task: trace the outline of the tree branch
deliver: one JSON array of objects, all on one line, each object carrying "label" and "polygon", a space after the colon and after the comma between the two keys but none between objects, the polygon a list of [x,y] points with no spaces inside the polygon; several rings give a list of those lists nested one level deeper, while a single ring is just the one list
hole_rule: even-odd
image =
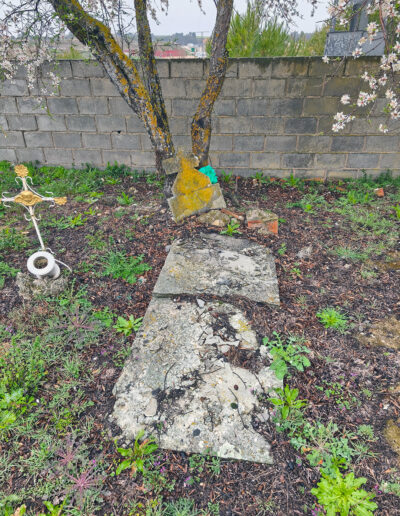
[{"label": "tree branch", "polygon": [[211,136],[211,116],[214,104],[221,90],[224,80],[228,62],[228,53],[226,49],[226,45],[227,39],[233,7],[233,0],[219,0],[217,6],[217,16],[212,38],[212,47],[208,75],[206,85],[204,89],[195,115],[192,121],[191,131],[192,141],[192,150],[195,155],[199,157],[200,167],[207,165]]}]

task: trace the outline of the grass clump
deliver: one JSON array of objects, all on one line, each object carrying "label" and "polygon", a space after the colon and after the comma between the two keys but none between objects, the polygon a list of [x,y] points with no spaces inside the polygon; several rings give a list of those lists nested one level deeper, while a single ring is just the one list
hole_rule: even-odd
[{"label": "grass clump", "polygon": [[128,256],[124,253],[120,251],[111,251],[104,259],[105,267],[103,271],[103,275],[112,277],[115,279],[122,279],[126,281],[130,284],[135,284],[139,276],[152,268],[147,263],[143,262],[144,255],[140,255],[136,257]]},{"label": "grass clump", "polygon": [[328,307],[319,311],[316,315],[325,328],[332,328],[337,330],[343,332],[347,329],[348,321],[347,317],[338,310],[332,307]]}]

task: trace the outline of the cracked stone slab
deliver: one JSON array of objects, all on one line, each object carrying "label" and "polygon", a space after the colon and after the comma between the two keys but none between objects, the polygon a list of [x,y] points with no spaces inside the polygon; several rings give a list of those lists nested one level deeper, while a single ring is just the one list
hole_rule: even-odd
[{"label": "cracked stone slab", "polygon": [[235,238],[227,236],[214,234],[201,234],[190,239],[173,243],[153,292],[154,296],[162,297],[183,294],[190,294],[194,295],[205,294],[221,296],[243,296],[253,301],[280,306],[279,292],[274,259],[270,251],[256,243],[243,238]]},{"label": "cracked stone slab", "polygon": [[227,358],[229,348],[241,348],[254,352],[258,349],[257,337],[243,313],[232,305],[220,303],[177,302],[168,298],[153,298],[145,315],[141,329],[134,342],[132,352],[114,389],[116,401],[112,418],[121,428],[124,436],[131,441],[141,429],[155,436],[161,448],[194,453],[202,453],[208,450],[220,457],[267,463],[272,463],[269,443],[253,429],[251,422],[252,416],[262,412],[257,396],[283,384],[260,358],[260,367],[257,374],[230,363]]}]

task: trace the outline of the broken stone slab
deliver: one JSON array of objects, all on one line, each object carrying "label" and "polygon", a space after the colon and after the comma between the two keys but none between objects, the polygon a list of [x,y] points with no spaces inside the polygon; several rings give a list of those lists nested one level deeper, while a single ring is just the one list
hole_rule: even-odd
[{"label": "broken stone slab", "polygon": [[177,176],[173,184],[172,191],[173,196],[168,201],[175,223],[191,215],[203,212],[212,209],[225,208],[226,206],[219,184],[211,184],[210,178],[193,167],[193,161],[181,155],[177,156],[178,172]]},{"label": "broken stone slab", "polygon": [[175,222],[179,222],[184,219],[194,214],[198,214],[210,210],[224,208],[226,205],[219,184],[210,185],[198,190],[193,191],[186,195],[178,195],[169,199],[168,202],[170,208]]},{"label": "broken stone slab", "polygon": [[217,227],[225,227],[230,221],[230,216],[220,210],[211,210],[205,213],[204,213],[197,217],[198,222],[200,223]]},{"label": "broken stone slab", "polygon": [[26,273],[18,272],[16,278],[16,283],[21,297],[25,300],[32,300],[40,296],[56,296],[65,290],[68,285],[68,278],[61,276],[56,279],[47,278],[39,279],[36,278],[30,274]]},{"label": "broken stone slab", "polygon": [[166,174],[169,175],[178,173],[181,169],[181,161],[182,157],[186,158],[189,162],[192,167],[195,168],[199,165],[199,161],[198,157],[191,152],[186,152],[182,149],[179,149],[176,155],[170,158],[162,160],[162,166],[164,169]]},{"label": "broken stone slab", "polygon": [[246,212],[246,219],[248,228],[257,229],[259,233],[264,234],[278,234],[278,216],[270,211],[258,209],[252,209]]},{"label": "broken stone slab", "polygon": [[155,436],[161,448],[194,453],[202,453],[209,451],[220,457],[267,463],[272,463],[269,443],[252,428],[252,416],[262,411],[257,396],[282,385],[273,372],[261,362],[260,370],[256,373],[231,364],[223,353],[227,346],[241,347],[252,350],[258,349],[257,337],[243,313],[232,305],[208,302],[202,307],[188,301],[176,302],[168,298],[152,299],[145,316],[141,328],[134,342],[132,353],[113,391],[116,398],[112,419],[119,425],[126,439],[132,440],[141,429]]},{"label": "broken stone slab", "polygon": [[396,319],[393,315],[392,317],[379,321],[370,327],[368,331],[368,335],[362,334],[358,335],[358,340],[363,344],[369,346],[382,346],[399,350],[400,348],[400,321]]},{"label": "broken stone slab", "polygon": [[152,294],[159,297],[183,294],[197,295],[206,294],[221,296],[243,296],[252,301],[280,306],[279,292],[274,259],[270,250],[246,239],[214,234],[201,234],[190,239],[173,243]]}]

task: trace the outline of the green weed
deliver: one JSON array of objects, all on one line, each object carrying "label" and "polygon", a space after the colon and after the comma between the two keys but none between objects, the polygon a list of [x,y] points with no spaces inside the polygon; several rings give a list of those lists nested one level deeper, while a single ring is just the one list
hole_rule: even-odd
[{"label": "green weed", "polygon": [[115,474],[118,475],[123,471],[130,468],[132,476],[136,476],[138,471],[143,473],[144,469],[144,458],[149,455],[155,452],[158,448],[154,438],[152,437],[142,440],[145,431],[141,430],[136,437],[133,448],[126,449],[121,447],[117,448],[118,453],[125,458],[119,465],[116,470]]},{"label": "green weed", "polygon": [[343,332],[347,329],[348,321],[347,317],[338,310],[332,307],[328,307],[319,311],[318,311],[316,315],[325,328],[332,328],[338,330],[339,332]]},{"label": "green weed", "polygon": [[28,240],[26,236],[21,232],[13,228],[4,228],[0,230],[0,251],[10,250],[19,251],[28,247]]},{"label": "green weed", "polygon": [[152,268],[147,263],[143,262],[143,254],[136,257],[126,256],[125,253],[118,251],[111,251],[103,260],[105,267],[102,273],[106,276],[111,276],[115,279],[122,279],[126,281],[130,284],[136,283],[138,277]]},{"label": "green weed", "polygon": [[122,317],[118,315],[117,323],[112,327],[118,332],[120,332],[127,336],[131,335],[132,332],[137,332],[141,326],[143,317],[135,318],[131,314],[127,320]]},{"label": "green weed", "polygon": [[19,269],[16,269],[10,266],[6,263],[0,260],[0,289],[4,288],[5,280],[8,278],[12,278],[16,276],[16,275],[19,271]]},{"label": "green weed", "polygon": [[275,391],[278,396],[277,398],[271,397],[269,399],[270,402],[278,408],[280,415],[283,420],[286,420],[292,411],[297,410],[297,411],[307,405],[306,400],[298,400],[297,397],[299,392],[298,389],[291,389],[287,384],[284,389],[280,388],[276,388]]},{"label": "green weed", "polygon": [[311,365],[309,360],[306,354],[310,353],[309,349],[305,346],[301,345],[304,339],[291,335],[288,336],[285,342],[277,332],[273,332],[274,339],[270,340],[267,336],[263,340],[263,344],[267,346],[273,358],[273,361],[270,367],[275,371],[277,378],[282,379],[288,372],[288,367],[291,366],[300,371],[304,371],[304,368]]},{"label": "green weed", "polygon": [[220,232],[220,234],[224,234],[230,236],[232,236],[236,234],[241,234],[241,232],[237,229],[241,226],[240,225],[239,223],[229,223],[226,228]]},{"label": "green weed", "polygon": [[130,197],[124,192],[122,192],[120,196],[117,197],[117,200],[120,205],[125,206],[130,206],[134,201],[134,199]]}]

